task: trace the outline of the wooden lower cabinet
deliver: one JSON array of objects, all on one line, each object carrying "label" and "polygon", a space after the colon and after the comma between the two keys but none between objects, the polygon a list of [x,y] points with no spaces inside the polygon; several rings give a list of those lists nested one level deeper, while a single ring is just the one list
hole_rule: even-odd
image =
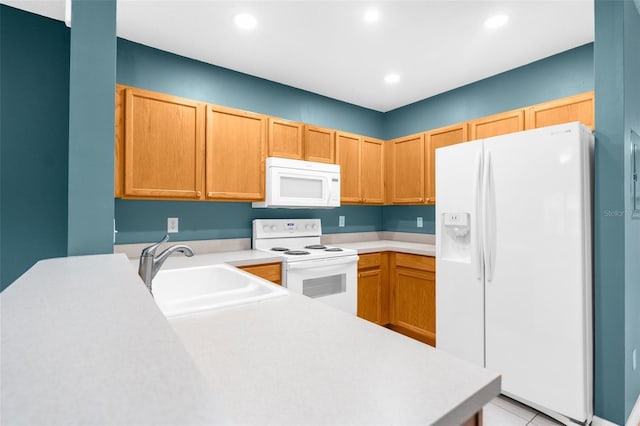
[{"label": "wooden lower cabinet", "polygon": [[435,259],[431,257],[400,253],[396,253],[391,263],[391,292],[390,323],[389,328],[426,343],[435,346],[436,341],[435,314]]},{"label": "wooden lower cabinet", "polygon": [[436,341],[435,324],[435,257],[400,253],[377,252],[379,253],[361,254],[358,266],[358,300],[357,313],[359,317],[389,328],[395,331],[434,346]]},{"label": "wooden lower cabinet", "polygon": [[470,418],[464,423],[463,422],[462,426],[482,426],[483,424],[483,411],[481,410],[478,412]]},{"label": "wooden lower cabinet", "polygon": [[276,284],[282,285],[282,281],[281,276],[282,267],[281,263],[268,263],[270,264],[265,264],[245,266],[239,266],[238,268],[255,275],[272,282]]},{"label": "wooden lower cabinet", "polygon": [[388,253],[361,254],[358,266],[358,286],[357,309],[357,316],[380,325],[385,325],[389,323],[389,304]]}]

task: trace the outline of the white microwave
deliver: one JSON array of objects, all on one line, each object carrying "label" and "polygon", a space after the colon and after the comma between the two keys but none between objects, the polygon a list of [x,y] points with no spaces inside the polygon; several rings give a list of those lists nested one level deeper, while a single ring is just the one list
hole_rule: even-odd
[{"label": "white microwave", "polygon": [[339,165],[272,157],[266,158],[265,201],[252,203],[252,207],[265,208],[331,208],[340,206],[340,169]]}]

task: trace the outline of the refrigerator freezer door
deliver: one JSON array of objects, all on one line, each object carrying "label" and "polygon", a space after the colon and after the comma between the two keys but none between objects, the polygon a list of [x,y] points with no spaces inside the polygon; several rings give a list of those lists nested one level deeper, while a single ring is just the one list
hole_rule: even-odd
[{"label": "refrigerator freezer door", "polygon": [[479,190],[482,177],[482,142],[478,141],[436,149],[436,191],[438,198],[436,209],[436,347],[484,367],[484,279],[483,275],[480,227],[482,218],[478,214],[478,209],[481,199]]},{"label": "refrigerator freezer door", "polygon": [[584,421],[590,413],[590,307],[591,278],[590,269],[590,184],[584,169],[589,165],[589,140],[580,139],[581,127],[575,123],[488,139],[484,140],[485,156],[491,158],[489,198],[485,211],[487,215],[494,216],[493,230],[487,238],[494,249],[492,275],[485,285],[486,367],[503,374],[503,392],[529,403],[552,410],[576,420]]}]

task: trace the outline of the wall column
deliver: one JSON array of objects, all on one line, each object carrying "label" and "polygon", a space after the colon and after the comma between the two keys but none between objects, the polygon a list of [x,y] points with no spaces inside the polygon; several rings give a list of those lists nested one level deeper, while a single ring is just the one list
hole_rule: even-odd
[{"label": "wall column", "polygon": [[114,183],[114,124],[116,60],[116,0],[73,0],[70,46],[69,152],[68,213],[68,255],[113,253]]},{"label": "wall column", "polygon": [[595,228],[594,279],[595,314],[594,414],[617,424],[625,424],[640,389],[640,368],[632,370],[632,351],[640,351],[640,271],[637,260],[640,256],[640,220],[631,219],[630,202],[630,176],[629,172],[630,130],[640,131],[640,86],[636,77],[640,74],[637,45],[640,38],[640,16],[632,0],[595,0],[595,32],[594,55],[596,110],[595,201],[594,218]]}]

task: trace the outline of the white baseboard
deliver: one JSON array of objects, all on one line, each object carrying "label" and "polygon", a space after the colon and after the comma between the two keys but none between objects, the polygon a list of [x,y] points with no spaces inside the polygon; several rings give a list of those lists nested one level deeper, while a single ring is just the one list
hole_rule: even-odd
[{"label": "white baseboard", "polygon": [[640,426],[640,395],[639,395],[633,408],[628,419],[627,418],[626,426]]},{"label": "white baseboard", "polygon": [[620,426],[615,423],[609,421],[605,419],[595,416],[594,415],[591,425],[594,426]]}]

